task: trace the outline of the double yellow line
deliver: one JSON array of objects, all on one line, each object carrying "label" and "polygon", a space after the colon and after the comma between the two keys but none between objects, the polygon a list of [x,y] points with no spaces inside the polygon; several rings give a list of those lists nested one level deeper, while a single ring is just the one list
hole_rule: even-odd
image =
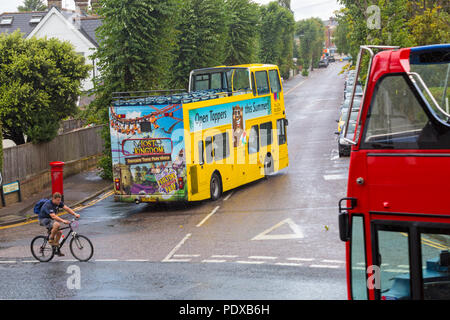
[{"label": "double yellow line", "polygon": [[[109,197],[114,194],[114,191],[109,191],[100,197],[100,198],[92,200],[84,205],[80,204],[73,208],[72,209],[76,212],[92,206],[101,201]],[[30,224],[35,223],[39,220],[37,219],[33,219],[28,221],[11,225],[0,227],[0,230],[12,228]],[[61,216],[67,214],[66,210],[61,212],[57,214],[57,216]]]},{"label": "double yellow line", "polygon": [[[448,247],[440,243],[427,239],[426,239],[423,237],[422,236],[421,242],[425,245],[436,248],[440,250],[450,250],[450,247]],[[408,237],[408,234],[406,233],[401,233],[403,236]]]}]

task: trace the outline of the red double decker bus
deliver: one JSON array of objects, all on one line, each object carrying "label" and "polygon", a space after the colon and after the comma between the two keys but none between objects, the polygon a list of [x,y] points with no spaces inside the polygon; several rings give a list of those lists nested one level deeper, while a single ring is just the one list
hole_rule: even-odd
[{"label": "red double decker bus", "polygon": [[[340,200],[339,206],[340,239],[346,242],[348,299],[450,299],[450,114],[448,85],[450,76],[450,44],[428,46],[402,49],[390,47],[362,46],[357,65],[357,74],[365,83],[359,116],[354,136],[345,138],[352,146],[349,171],[347,197]],[[360,76],[362,61],[370,61],[366,79]]]}]

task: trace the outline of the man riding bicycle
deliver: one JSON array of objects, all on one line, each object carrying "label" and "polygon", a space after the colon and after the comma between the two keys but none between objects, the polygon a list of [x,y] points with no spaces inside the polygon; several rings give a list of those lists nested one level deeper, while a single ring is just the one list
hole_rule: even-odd
[{"label": "man riding bicycle", "polygon": [[67,212],[79,219],[80,215],[76,213],[62,202],[62,195],[57,192],[52,195],[52,199],[49,200],[43,204],[41,208],[38,216],[40,225],[45,227],[51,231],[49,239],[49,244],[57,248],[56,254],[59,256],[64,256],[59,249],[59,241],[63,231],[59,231],[60,223],[69,224],[70,222],[61,218],[56,215],[61,207],[63,209]]}]

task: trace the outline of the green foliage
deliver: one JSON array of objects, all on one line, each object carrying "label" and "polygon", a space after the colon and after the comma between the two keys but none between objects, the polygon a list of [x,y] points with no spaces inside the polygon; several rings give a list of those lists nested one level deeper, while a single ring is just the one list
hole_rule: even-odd
[{"label": "green foliage", "polygon": [[295,24],[293,13],[288,9],[279,5],[277,2],[273,1],[266,5],[261,7],[260,48],[261,46],[260,57],[262,63],[269,63],[278,65],[283,78],[288,78],[290,68],[293,68],[293,47]]},{"label": "green foliage", "polygon": [[48,8],[47,7],[42,0],[24,0],[23,3],[24,4],[20,6],[16,9],[20,12],[29,11],[43,11]]},{"label": "green foliage", "polygon": [[[378,45],[393,45],[402,47],[406,47],[429,44],[446,43],[450,42],[450,32],[448,0],[413,0],[409,1],[405,0],[374,0],[362,2],[357,0],[339,0],[339,2],[346,7],[338,12],[337,17],[340,26],[337,31],[337,42],[338,48],[341,52],[350,53],[353,57],[357,56],[360,46],[365,44]],[[367,12],[367,8],[371,5],[377,5],[380,10],[380,28],[369,28],[367,22],[374,17],[373,13]]]},{"label": "green foliage", "polygon": [[2,125],[0,121],[0,142],[1,140],[0,147],[0,172],[2,172],[3,168],[3,140],[2,129]]},{"label": "green foliage", "polygon": [[296,23],[296,34],[299,36],[300,40],[299,56],[303,62],[303,70],[307,70],[311,65],[316,66],[321,57],[323,48],[323,44],[325,37],[325,28],[321,19],[317,18],[310,18],[308,19],[301,20]]},{"label": "green foliage", "polygon": [[242,64],[257,63],[259,50],[259,20],[260,18],[258,5],[248,0],[225,0],[226,7],[225,5],[228,23],[227,27],[228,33],[227,44],[225,48],[226,54],[225,65],[237,65]]},{"label": "green foliage", "polygon": [[77,110],[76,102],[80,93],[81,81],[87,77],[90,67],[85,64],[85,59],[76,53],[71,44],[67,42],[62,42],[56,39],[24,39],[21,33],[17,31],[9,35],[5,33],[0,35],[0,117],[2,121],[4,138],[13,140],[17,144],[25,144],[24,133],[28,136],[27,140],[36,143],[49,141],[56,136],[60,120],[75,114]]},{"label": "green foliage", "polygon": [[180,19],[180,23],[178,27],[180,33],[178,45],[179,49],[174,68],[174,84],[179,87],[187,87],[189,72],[194,69],[219,65],[224,63],[225,57],[225,47],[227,36],[227,26],[225,6],[224,0],[186,0],[181,7]]}]

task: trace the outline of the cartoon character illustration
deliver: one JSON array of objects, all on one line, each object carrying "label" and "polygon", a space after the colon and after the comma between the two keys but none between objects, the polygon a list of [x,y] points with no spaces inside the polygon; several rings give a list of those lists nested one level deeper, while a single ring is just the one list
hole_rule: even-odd
[{"label": "cartoon character illustration", "polygon": [[232,124],[233,134],[234,147],[237,147],[241,145],[241,135],[243,134],[244,130],[244,129],[243,108],[238,105],[237,105],[233,107],[232,120],[233,120]]}]

